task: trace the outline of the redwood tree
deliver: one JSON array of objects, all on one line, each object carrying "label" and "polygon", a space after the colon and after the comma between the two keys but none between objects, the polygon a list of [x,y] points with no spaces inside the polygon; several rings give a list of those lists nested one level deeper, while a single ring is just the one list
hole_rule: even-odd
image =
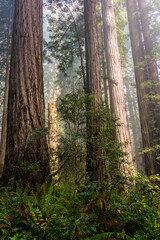
[{"label": "redwood tree", "polygon": [[7,125],[8,125],[7,134],[6,154],[3,174],[1,179],[2,185],[12,185],[17,182],[20,184],[24,185],[28,182],[33,186],[38,183],[40,184],[44,182],[49,172],[49,162],[47,144],[44,132],[44,106],[43,83],[42,49],[42,42],[43,38],[42,27],[42,0],[15,0],[15,6],[11,55],[9,86],[8,116]]},{"label": "redwood tree", "polygon": [[[87,108],[94,111],[98,106],[102,104],[102,88],[100,63],[99,50],[98,38],[97,23],[97,12],[96,5],[97,1],[95,0],[89,1],[91,0],[85,0],[84,3],[85,30],[85,38],[86,60],[86,83],[85,88],[86,94],[93,95],[94,97],[94,106],[91,106],[89,102]],[[102,152],[100,147],[98,145],[98,137],[100,130],[100,123],[91,118],[87,119],[88,138],[89,140],[87,144],[87,157],[86,168],[87,172],[91,175],[92,180],[96,180],[101,181],[104,177],[104,163],[101,157]],[[94,142],[90,141],[94,136]],[[97,142],[96,140],[97,137]]]},{"label": "redwood tree", "polygon": [[160,94],[160,87],[155,83],[158,83],[159,78],[158,76],[158,72],[156,60],[154,54],[153,46],[152,41],[149,24],[148,14],[147,12],[147,8],[145,0],[138,0],[138,5],[140,14],[140,18],[141,22],[142,30],[144,41],[144,46],[146,59],[148,71],[149,76],[149,80],[156,84],[157,94]]},{"label": "redwood tree", "polygon": [[[111,111],[115,116],[120,124],[117,126],[116,133],[117,142],[126,144],[126,146],[123,150],[128,153],[128,157],[127,161],[131,164],[132,168],[134,166],[133,161],[131,143],[129,131],[129,127],[128,123],[125,99],[123,81],[121,66],[121,62],[119,50],[118,45],[117,35],[115,21],[115,16],[114,11],[113,0],[101,0],[102,10],[103,23],[104,41],[105,53],[107,65],[107,73],[110,80],[109,83]],[[123,168],[127,175],[133,173],[132,171],[128,170],[126,165],[124,164]]]},{"label": "redwood tree", "polygon": [[[140,13],[141,26],[144,42],[145,63],[146,67],[147,75],[146,74],[147,79],[147,83],[148,95],[147,95],[150,106],[150,111],[152,124],[153,124],[152,128],[153,140],[153,146],[157,144],[158,146],[160,143],[160,103],[159,99],[160,91],[160,85],[158,73],[157,63],[155,58],[154,53],[153,45],[151,35],[149,23],[149,19],[147,10],[146,1],[144,0],[138,0],[139,11]],[[160,173],[160,163],[159,156],[160,152],[159,150],[154,152],[155,154],[154,169],[154,173]]]},{"label": "redwood tree", "polygon": [[[143,32],[141,32],[140,20],[137,5],[135,0],[126,0],[127,9],[129,24],[131,42],[135,73],[137,90],[138,101],[140,117],[141,126],[142,134],[143,148],[145,148],[145,166],[147,175],[151,175],[160,172],[160,168],[158,166],[156,158],[156,152],[151,150],[155,144],[155,133],[157,130],[158,122],[153,113],[153,108],[157,109],[159,105],[155,102],[151,102],[149,98],[152,97],[152,88],[149,89],[147,85],[148,85],[151,76],[149,77],[148,67],[146,63],[145,53],[146,49],[143,44],[142,37]],[[151,84],[156,85],[151,80]]]}]

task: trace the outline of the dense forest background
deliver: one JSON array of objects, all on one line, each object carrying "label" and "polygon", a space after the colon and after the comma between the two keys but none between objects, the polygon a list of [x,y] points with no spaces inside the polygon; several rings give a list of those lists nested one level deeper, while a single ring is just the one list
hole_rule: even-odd
[{"label": "dense forest background", "polygon": [[0,206],[2,210],[0,214],[0,234],[3,239],[110,239],[160,239],[160,177],[160,34],[160,2],[156,0],[60,0],[24,0],[0,0],[0,174],[1,194]]}]

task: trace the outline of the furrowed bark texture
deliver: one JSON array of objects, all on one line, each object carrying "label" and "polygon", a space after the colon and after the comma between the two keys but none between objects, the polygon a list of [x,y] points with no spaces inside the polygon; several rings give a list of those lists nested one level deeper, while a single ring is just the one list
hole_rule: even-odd
[{"label": "furrowed bark texture", "polygon": [[[154,81],[157,83],[159,79],[158,74],[157,64],[155,58],[154,54],[153,47],[150,30],[149,25],[148,15],[146,6],[145,1],[146,0],[138,0],[138,4],[140,12],[140,16],[142,28],[143,35],[144,39],[144,43],[145,51],[147,62],[149,76],[149,80]],[[157,89],[157,94],[160,94],[160,89],[158,86]]]},{"label": "furrowed bark texture", "polygon": [[[153,46],[152,41],[149,25],[148,13],[147,12],[146,1],[144,0],[138,0],[138,4],[140,13],[140,17],[143,35],[144,41],[145,56],[146,62],[145,60],[147,73],[148,81],[148,96],[150,103],[150,109],[153,125],[152,129],[153,133],[153,136],[154,140],[153,142],[156,146],[156,144],[160,145],[160,103],[159,99],[160,91],[160,84],[158,75],[158,71],[157,64],[154,54]],[[160,160],[156,159],[154,163],[154,173],[160,173]],[[160,151],[156,151],[158,152],[155,152],[155,158],[159,157]]]},{"label": "furrowed bark texture", "polygon": [[103,25],[104,39],[105,49],[105,53],[107,65],[107,71],[110,82],[109,82],[111,109],[111,111],[118,120],[119,126],[117,126],[116,133],[117,142],[127,144],[123,149],[128,155],[126,161],[131,165],[127,167],[127,163],[122,166],[124,171],[126,175],[133,175],[133,166],[134,168],[133,160],[131,144],[127,115],[125,99],[123,81],[121,66],[121,62],[116,31],[115,18],[113,3],[113,0],[101,0],[102,7]]},{"label": "furrowed bark texture", "polygon": [[[34,186],[38,183],[42,184],[49,173],[49,164],[48,151],[46,139],[42,131],[44,127],[44,107],[43,84],[42,48],[43,33],[42,32],[42,0],[15,0],[15,8],[13,30],[13,36],[11,54],[11,64],[10,69],[9,90],[8,115],[8,126],[6,152],[4,171],[1,179],[2,185],[11,185],[17,182],[23,185],[27,182]],[[40,165],[39,168],[34,170],[35,164],[40,161]],[[31,131],[37,131],[37,133],[31,133]],[[28,170],[31,169],[32,173]]]},{"label": "furrowed bark texture", "polygon": [[[90,108],[94,111],[98,105],[102,103],[101,75],[100,66],[99,48],[98,43],[97,23],[96,4],[96,0],[85,0],[84,3],[85,28],[86,60],[86,84],[85,89],[87,94],[94,96],[95,100],[95,106],[93,107],[88,105],[87,108]],[[98,145],[98,136],[101,128],[99,122],[95,122],[92,118],[88,118],[87,120],[88,138],[93,138],[90,136],[94,136],[95,140],[94,139],[95,143],[87,142],[87,154],[86,171],[91,175],[91,179],[94,180],[101,181],[104,177],[104,163],[102,159],[101,160],[102,151]],[[97,144],[96,141],[96,136],[97,138]],[[96,135],[97,132],[97,137]]]},{"label": "furrowed bark texture", "polygon": [[[146,98],[148,91],[145,85],[148,79],[146,74],[147,70],[145,64],[144,50],[142,42],[141,33],[137,8],[135,0],[126,0],[127,10],[129,22],[129,26],[131,42],[132,50],[134,65],[135,75],[137,88],[137,92],[139,109],[141,126],[142,134],[143,148],[148,148],[146,149],[152,148],[153,144],[154,144],[153,131],[154,126],[152,120],[153,120],[149,102]],[[151,175],[155,173],[156,169],[155,168],[155,152],[151,151],[145,153],[145,163],[146,173],[147,175]]]},{"label": "furrowed bark texture", "polygon": [[95,102],[97,103],[101,103],[102,101],[101,76],[100,66],[99,49],[98,37],[97,26],[96,5],[96,0],[91,1],[87,0],[84,1],[85,21],[85,31],[86,43],[86,71],[87,69],[86,75],[87,79],[86,88],[86,92],[90,94],[95,96]]}]

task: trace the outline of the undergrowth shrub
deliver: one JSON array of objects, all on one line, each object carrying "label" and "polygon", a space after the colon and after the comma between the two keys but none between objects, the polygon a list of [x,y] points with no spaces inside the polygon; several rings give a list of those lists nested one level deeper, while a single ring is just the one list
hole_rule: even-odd
[{"label": "undergrowth shrub", "polygon": [[[110,112],[109,108],[103,103],[97,106],[93,109],[89,107],[87,107],[88,105],[95,106],[94,96],[85,94],[80,89],[79,91],[68,94],[64,98],[59,98],[58,103],[57,111],[58,111],[59,120],[62,126],[61,130],[59,134],[57,145],[55,150],[53,153],[58,161],[60,170],[59,175],[63,180],[65,182],[74,179],[78,183],[79,183],[86,178],[86,163],[90,157],[96,158],[96,156],[92,156],[92,152],[91,149],[95,149],[101,153],[98,154],[99,162],[103,162],[103,167],[102,171],[106,179],[110,179],[113,183],[119,185],[122,189],[125,181],[125,170],[123,166],[127,166],[126,157],[126,153],[122,151],[124,145],[117,143],[116,138],[116,125],[118,124],[114,116]],[[87,146],[91,146],[90,152],[88,151]],[[87,177],[92,173],[87,172]],[[95,127],[95,125],[100,126],[102,127]],[[95,159],[90,160],[95,162]]]},{"label": "undergrowth shrub", "polygon": [[[24,188],[17,185],[16,190],[9,188],[0,188],[0,239],[5,240],[91,240],[120,240],[124,239],[131,240],[156,240],[160,239],[160,180],[159,176],[153,176],[148,178],[136,172],[134,179],[125,176],[121,167],[124,163],[126,158],[126,154],[122,152],[122,145],[118,145],[115,140],[115,129],[116,121],[105,106],[97,109],[94,113],[86,109],[86,96],[82,92],[72,93],[60,100],[58,109],[60,118],[63,123],[63,127],[59,137],[56,149],[53,149],[54,158],[58,159],[59,165],[58,175],[63,181],[56,181],[48,182],[32,190],[29,184]],[[98,144],[102,147],[104,155],[102,156],[105,162],[106,178],[100,183],[91,180],[85,171],[85,164],[87,156],[86,151],[86,144],[88,140],[86,129],[86,119],[88,116],[95,121],[101,121],[104,130],[100,132],[99,138],[92,136],[89,140],[93,145]],[[24,163],[19,167],[23,174],[33,173],[37,171],[37,165],[28,166],[28,164]]]},{"label": "undergrowth shrub", "polygon": [[0,239],[15,239],[19,240],[24,239],[35,239],[40,240],[49,239],[60,240],[58,239],[71,240],[77,240],[81,239],[88,240],[116,239],[149,240],[156,240],[160,239],[160,190],[158,186],[154,184],[152,178],[147,178],[137,173],[135,183],[128,192],[121,190],[116,186],[111,185],[108,180],[101,184],[94,182],[83,183],[78,186],[74,185],[60,184],[58,186],[53,183],[49,186],[45,184],[35,191],[31,191],[26,187],[25,191],[18,187],[14,193],[11,189],[2,188],[0,194]]}]

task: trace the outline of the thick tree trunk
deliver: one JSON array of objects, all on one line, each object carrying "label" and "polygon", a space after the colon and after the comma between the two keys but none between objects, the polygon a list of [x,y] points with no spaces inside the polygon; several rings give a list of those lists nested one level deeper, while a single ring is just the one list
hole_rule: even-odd
[{"label": "thick tree trunk", "polygon": [[[138,0],[138,4],[140,13],[140,17],[141,21],[143,35],[144,41],[145,56],[146,62],[146,68],[148,72],[148,82],[147,86],[148,90],[148,99],[150,102],[150,109],[151,115],[153,119],[153,126],[152,130],[153,132],[154,144],[160,145],[160,103],[159,99],[160,91],[160,84],[158,75],[158,71],[157,64],[154,54],[153,46],[151,36],[147,11],[145,0]],[[160,173],[160,160],[156,159],[154,169],[154,173]],[[156,151],[158,152],[155,152],[155,158],[159,157],[160,151]]]},{"label": "thick tree trunk", "polygon": [[[99,48],[97,28],[96,4],[96,0],[85,0],[84,3],[85,26],[86,60],[86,83],[85,90],[87,94],[94,96],[95,100],[95,106],[93,107],[88,104],[87,109],[91,108],[93,111],[98,105],[102,103],[101,74],[100,67]],[[98,137],[100,131],[100,127],[99,122],[96,122],[92,119],[87,118],[88,139],[91,139],[93,135],[95,144],[89,140],[87,144],[87,155],[86,170],[90,175],[92,180],[102,181],[104,177],[104,163],[101,157],[102,153],[101,149],[98,145],[98,141],[96,141],[96,137]]]},{"label": "thick tree trunk", "polygon": [[[144,40],[145,51],[147,62],[148,69],[149,73],[149,80],[154,82],[154,80],[156,84],[157,83],[159,78],[158,75],[157,65],[154,54],[153,47],[150,30],[149,25],[149,23],[147,11],[146,7],[145,0],[138,0],[138,4],[140,12],[140,17],[141,21],[142,29]],[[157,88],[158,90],[157,94],[160,94],[160,89],[158,86]]]},{"label": "thick tree trunk", "polygon": [[[129,21],[129,26],[131,42],[134,65],[134,67],[136,80],[137,90],[138,101],[140,117],[141,126],[142,134],[143,148],[147,148],[148,149],[152,147],[153,145],[153,127],[151,119],[150,107],[148,101],[148,99],[146,99],[148,92],[145,86],[145,85],[147,81],[147,77],[145,73],[145,66],[144,51],[142,42],[139,22],[138,13],[135,0],[126,0],[128,17]],[[155,161],[155,153],[151,151],[145,153],[145,166],[147,175],[151,175],[155,173],[154,163]]]},{"label": "thick tree trunk", "polygon": [[116,30],[115,23],[115,17],[113,5],[113,0],[102,0],[102,10],[104,34],[105,53],[106,57],[107,67],[107,71],[110,81],[109,85],[110,93],[111,110],[112,112],[118,120],[121,125],[117,126],[116,133],[117,142],[126,144],[123,150],[128,153],[127,160],[130,165],[129,169],[125,163],[123,167],[126,175],[133,175],[133,169],[129,170],[130,167],[134,167],[132,153],[130,136],[129,132],[129,128],[125,100],[124,89],[123,82],[121,66],[121,61],[118,47],[118,43]]},{"label": "thick tree trunk", "polygon": [[6,68],[5,86],[4,100],[3,105],[3,111],[2,128],[1,137],[0,154],[0,161],[1,169],[4,164],[5,155],[6,149],[6,144],[7,126],[7,117],[8,101],[9,83],[9,79],[10,61],[10,53],[11,29],[12,16],[11,9],[11,3],[9,3],[9,17],[8,32],[8,36],[7,51]]},{"label": "thick tree trunk", "polygon": [[8,125],[7,134],[6,155],[3,174],[1,179],[2,185],[12,185],[17,182],[23,186],[28,182],[33,186],[39,183],[40,184],[44,182],[49,173],[49,161],[47,144],[44,129],[45,124],[44,119],[44,106],[43,83],[42,47],[43,34],[42,31],[42,0],[15,0],[15,8],[13,30],[13,36],[11,54],[10,76],[9,83],[8,121],[7,122]]},{"label": "thick tree trunk", "polygon": [[86,92],[90,94],[95,96],[95,101],[97,104],[102,102],[101,75],[100,67],[99,48],[98,37],[97,26],[96,5],[96,0],[91,1],[87,0],[85,0],[84,3],[85,23],[85,36],[86,42],[85,40],[86,46],[86,72],[87,82],[85,88],[86,86]]}]

